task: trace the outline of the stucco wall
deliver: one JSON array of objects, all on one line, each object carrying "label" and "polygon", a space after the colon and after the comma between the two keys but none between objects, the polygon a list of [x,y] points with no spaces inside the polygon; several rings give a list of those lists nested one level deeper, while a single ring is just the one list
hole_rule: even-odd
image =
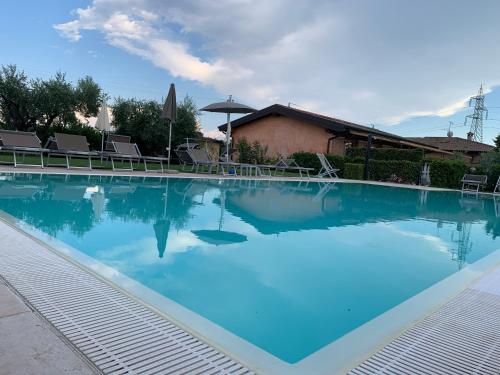
[{"label": "stucco wall", "polygon": [[[289,118],[281,116],[268,116],[241,127],[233,128],[232,135],[235,146],[240,138],[245,138],[250,142],[258,141],[268,147],[268,156],[275,158],[279,156],[287,156],[299,151],[318,152],[327,153],[328,139],[332,137],[332,134],[326,132],[324,128],[311,124],[302,122]],[[340,154],[344,153],[344,139],[335,139],[330,146],[330,153]]]}]

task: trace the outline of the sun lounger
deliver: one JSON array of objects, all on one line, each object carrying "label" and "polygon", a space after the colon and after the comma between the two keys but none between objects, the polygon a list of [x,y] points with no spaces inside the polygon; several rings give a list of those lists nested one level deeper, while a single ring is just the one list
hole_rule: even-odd
[{"label": "sun lounger", "polygon": [[331,178],[338,178],[338,177],[336,173],[341,169],[333,168],[332,166],[324,154],[320,153],[316,154],[320,161],[321,165],[321,169],[318,174],[319,175],[316,176],[320,178],[328,176]]},{"label": "sun lounger", "polygon": [[204,167],[208,167],[208,172],[210,175],[215,167],[217,172],[220,163],[211,159],[207,151],[203,149],[197,149],[193,148],[187,150],[187,153],[191,159],[193,163],[194,168],[197,174],[201,167],[202,171]]},{"label": "sun lounger", "polygon": [[108,152],[114,152],[113,142],[128,143],[132,142],[131,141],[131,137],[130,136],[114,134],[108,134],[105,144],[105,146],[104,150]]},{"label": "sun lounger", "polygon": [[481,175],[465,174],[461,181],[462,183],[462,191],[467,191],[478,192],[480,188],[481,187],[485,186],[487,182],[487,176],[485,175]]},{"label": "sun lounger", "polygon": [[[111,142],[113,143],[114,151],[107,154],[111,160],[113,170],[123,170],[134,171],[133,164],[135,160],[138,164],[142,161],[144,164],[145,172],[155,171],[157,170],[149,170],[147,163],[151,162],[160,164],[161,172],[164,172],[163,162],[168,161],[168,158],[162,157],[142,156],[138,147],[136,143]],[[130,165],[130,168],[117,168],[115,165],[115,160],[124,161],[128,161]]]},{"label": "sun lounger", "polygon": [[314,168],[310,168],[304,167],[299,166],[294,159],[284,159],[282,158],[276,163],[275,168],[275,175],[277,175],[278,171],[281,171],[283,176],[286,171],[292,171],[299,172],[300,177],[303,177],[303,173],[307,173],[306,174],[308,178],[310,177],[310,173],[309,172],[314,170]]},{"label": "sun lounger", "polygon": [[500,193],[500,176],[499,176],[496,184],[494,190],[495,195],[496,193]]},{"label": "sun lounger", "polygon": [[195,167],[195,165],[192,159],[189,154],[189,150],[198,148],[198,144],[194,143],[183,143],[185,144],[178,145],[176,149],[174,151],[179,161],[183,166],[184,169],[187,165],[191,165],[193,170]]},{"label": "sun lounger", "polygon": [[[14,167],[21,166],[38,166],[42,168],[44,167],[43,155],[47,150],[41,147],[41,141],[34,132],[24,132],[18,131],[0,130],[0,152],[12,153],[13,157]],[[40,164],[30,164],[24,163],[24,155],[36,155],[40,157]],[[18,155],[22,155],[23,162],[19,163],[18,160]]]},{"label": "sun lounger", "polygon": [[[47,165],[53,165],[60,166],[60,164],[50,164],[50,156],[64,156],[66,160],[66,165],[67,169],[73,168],[82,169],[92,169],[92,158],[100,157],[101,153],[90,151],[88,142],[85,136],[71,134],[55,133],[53,137],[49,138],[45,147],[49,149],[48,156]],[[88,159],[88,167],[83,167],[71,166],[70,162],[73,158],[78,159]]]}]

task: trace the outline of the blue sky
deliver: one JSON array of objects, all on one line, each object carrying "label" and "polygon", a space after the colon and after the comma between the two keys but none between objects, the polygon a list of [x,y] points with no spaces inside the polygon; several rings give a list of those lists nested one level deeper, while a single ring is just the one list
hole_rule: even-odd
[{"label": "blue sky", "polygon": [[[484,141],[489,143],[500,131],[500,41],[500,2],[483,0],[480,8],[466,1],[418,2],[389,0],[371,1],[316,1],[314,8],[305,0],[290,1],[238,0],[231,1],[187,0],[129,0],[49,1],[22,0],[4,3],[0,15],[1,64],[15,63],[30,76],[48,77],[61,69],[72,81],[89,74],[113,97],[121,96],[160,100],[165,95],[170,83],[175,82],[179,98],[189,93],[200,107],[233,94],[240,101],[258,108],[275,103],[295,103],[299,107],[363,124],[374,124],[377,128],[407,136],[446,135],[449,120],[455,122],[454,135],[465,136],[464,117],[473,111],[465,107],[467,98],[476,93],[480,83],[484,84],[488,93],[486,97],[490,120],[485,122]],[[218,114],[203,114],[200,122],[207,133],[225,120]],[[471,33],[471,22],[480,19]]]}]

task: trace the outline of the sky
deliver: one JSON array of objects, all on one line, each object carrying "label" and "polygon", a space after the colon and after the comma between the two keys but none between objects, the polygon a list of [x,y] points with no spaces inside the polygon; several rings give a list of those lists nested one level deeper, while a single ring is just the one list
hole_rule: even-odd
[{"label": "sky", "polygon": [[[321,113],[405,136],[445,136],[450,122],[455,135],[465,137],[469,127],[464,125],[464,117],[473,111],[467,107],[469,97],[476,94],[480,84],[484,85],[489,118],[484,124],[484,141],[489,144],[500,131],[500,3],[495,0],[468,1],[446,0],[420,2],[409,0],[336,0],[225,0],[20,0],[5,2],[0,13],[0,63],[17,65],[31,77],[49,77],[57,71],[65,72],[70,82],[90,74],[112,98],[118,97],[163,100],[171,82],[175,83],[178,98],[191,95],[199,107],[225,99],[231,94],[236,100],[259,109],[277,103]],[[199,118],[205,134],[216,135],[215,127],[225,122],[224,115],[205,113]]]}]

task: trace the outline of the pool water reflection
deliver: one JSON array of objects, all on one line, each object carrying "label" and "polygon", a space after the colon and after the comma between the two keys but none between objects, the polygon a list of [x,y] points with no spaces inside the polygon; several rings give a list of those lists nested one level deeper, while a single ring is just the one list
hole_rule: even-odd
[{"label": "pool water reflection", "polygon": [[326,184],[270,181],[136,178],[81,176],[4,174],[0,176],[0,209],[75,248],[184,306],[246,340],[289,363],[295,363],[359,326],[488,254],[500,248],[500,201],[492,197],[464,196],[455,192],[436,192],[358,184]]}]

